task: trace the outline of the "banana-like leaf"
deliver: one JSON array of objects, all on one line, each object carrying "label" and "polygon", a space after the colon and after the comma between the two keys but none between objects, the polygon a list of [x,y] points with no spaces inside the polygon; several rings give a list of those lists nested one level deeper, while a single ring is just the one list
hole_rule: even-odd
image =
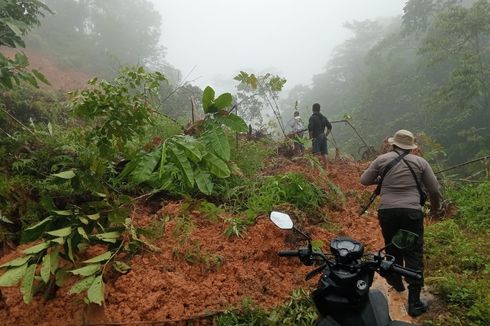
[{"label": "banana-like leaf", "polygon": [[193,170],[190,162],[184,152],[173,146],[171,148],[169,145],[168,149],[174,159],[175,163],[180,169],[183,173],[185,177],[187,183],[189,187],[193,188],[195,182]]},{"label": "banana-like leaf", "polygon": [[161,159],[161,151],[156,150],[147,154],[141,158],[134,169],[130,174],[132,182],[136,184],[140,184],[148,181],[152,173]]},{"label": "banana-like leaf", "polygon": [[195,174],[195,177],[196,183],[200,191],[206,195],[211,195],[213,188],[214,185],[211,180],[210,175],[210,174],[201,170],[197,170]]},{"label": "banana-like leaf", "polygon": [[210,172],[216,176],[220,178],[225,178],[230,177],[231,173],[226,163],[215,155],[211,153],[207,153],[205,157],[204,156],[204,160]]},{"label": "banana-like leaf", "polygon": [[215,128],[205,133],[202,138],[207,145],[209,149],[222,159],[226,161],[230,160],[230,145],[226,136],[224,132],[221,128]]},{"label": "banana-like leaf", "polygon": [[187,136],[183,136],[179,137],[175,137],[172,141],[179,145],[180,149],[183,149],[184,151],[191,160],[196,163],[202,160],[203,154],[200,149],[199,150],[198,144],[194,138]]}]

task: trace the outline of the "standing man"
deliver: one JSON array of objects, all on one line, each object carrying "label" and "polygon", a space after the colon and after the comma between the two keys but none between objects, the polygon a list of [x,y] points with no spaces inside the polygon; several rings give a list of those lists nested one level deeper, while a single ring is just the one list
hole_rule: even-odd
[{"label": "standing man", "polygon": [[294,142],[294,147],[296,152],[298,152],[302,155],[304,151],[304,147],[303,143],[301,143],[300,139],[304,137],[303,136],[305,129],[302,120],[298,111],[294,111],[294,116],[288,123],[289,128],[290,126],[291,131],[288,135],[288,137],[292,138]]},{"label": "standing man", "polygon": [[[382,181],[381,190],[381,201],[378,210],[378,217],[384,239],[386,245],[392,242],[392,238],[399,229],[404,229],[415,233],[419,236],[417,242],[413,248],[401,250],[393,246],[386,247],[386,253],[395,257],[395,263],[413,269],[423,271],[423,207],[426,197],[425,193],[422,188],[423,185],[428,191],[431,205],[431,212],[439,212],[441,195],[440,186],[429,163],[423,158],[409,153],[417,147],[414,136],[410,131],[400,130],[387,140],[393,149],[389,152],[381,155],[376,158],[362,175],[360,180],[363,185],[377,184],[385,168],[389,165],[391,166]],[[420,293],[423,286],[423,278],[419,280],[405,277],[409,288],[408,302],[408,314],[414,317],[426,312],[428,308],[428,304],[420,299]],[[399,292],[403,292],[405,288],[401,276],[394,273],[386,278],[388,283]]]},{"label": "standing man", "polygon": [[[320,154],[323,165],[326,170],[327,166],[327,135],[331,132],[332,128],[331,124],[325,116],[320,113],[320,105],[316,102],[312,107],[312,111],[313,113],[309,120],[308,131],[309,129],[309,135],[312,140],[312,152],[315,154]],[[325,128],[327,129],[325,133]]]}]

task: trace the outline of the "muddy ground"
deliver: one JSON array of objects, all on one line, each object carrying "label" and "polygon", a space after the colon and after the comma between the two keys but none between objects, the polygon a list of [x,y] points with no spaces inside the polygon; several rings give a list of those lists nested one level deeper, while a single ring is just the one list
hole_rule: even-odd
[{"label": "muddy ground", "polygon": [[[226,213],[216,221],[203,218],[199,211],[193,211],[189,218],[194,221],[195,227],[186,236],[176,231],[181,228],[178,217],[182,203],[177,201],[164,201],[159,209],[150,209],[143,203],[135,211],[133,216],[135,223],[142,225],[151,223],[165,216],[172,217],[163,227],[162,236],[153,242],[162,252],[143,252],[132,259],[130,272],[124,275],[110,275],[106,285],[105,305],[100,308],[96,306],[85,306],[80,297],[68,295],[69,286],[59,289],[56,299],[45,302],[39,294],[29,306],[24,304],[18,288],[2,289],[6,307],[0,310],[0,325],[86,325],[135,324],[154,321],[156,325],[171,323],[185,325],[190,320],[206,320],[205,316],[210,316],[225,310],[241,306],[245,298],[265,308],[271,308],[284,303],[288,300],[293,289],[315,287],[316,280],[304,281],[305,274],[310,270],[295,259],[280,258],[275,254],[278,250],[295,248],[301,244],[295,241],[288,232],[275,228],[265,215],[258,217],[257,222],[240,238],[227,238],[224,234]],[[362,242],[370,249],[380,248],[383,244],[374,208],[362,217],[358,216],[360,204],[368,189],[359,184],[359,176],[368,165],[346,161],[336,161],[329,166],[327,175],[304,162],[278,159],[265,168],[263,173],[270,175],[292,172],[300,172],[329,191],[327,184],[328,180],[340,187],[346,198],[345,202],[335,209],[325,207],[324,211],[329,227],[304,223],[303,227],[316,239],[320,239],[327,245],[334,235],[347,235]],[[384,281],[378,279],[374,286],[380,288],[390,296],[392,317],[411,321],[404,308],[406,292],[400,295],[389,290]],[[1,264],[15,256],[15,252],[0,259]]]}]

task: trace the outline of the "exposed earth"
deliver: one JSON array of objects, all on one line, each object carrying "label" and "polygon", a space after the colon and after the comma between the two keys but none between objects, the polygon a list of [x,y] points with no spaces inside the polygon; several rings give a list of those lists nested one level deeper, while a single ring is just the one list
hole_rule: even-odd
[{"label": "exposed earth", "polygon": [[[226,220],[232,216],[224,212],[213,220],[198,210],[185,213],[186,217],[194,227],[184,234],[182,230],[183,201],[165,201],[157,203],[140,202],[132,215],[134,223],[140,226],[152,226],[160,236],[152,242],[161,252],[142,252],[131,259],[131,271],[124,275],[114,274],[106,275],[105,306],[85,305],[81,296],[69,295],[68,291],[75,280],[71,281],[58,291],[54,299],[47,301],[37,294],[30,305],[23,304],[22,295],[17,287],[2,289],[3,302],[0,308],[0,325],[109,325],[166,324],[185,325],[192,321],[198,324],[212,324],[212,317],[227,309],[240,308],[243,300],[247,299],[264,308],[272,308],[288,301],[293,290],[298,288],[313,289],[316,283],[316,278],[306,282],[303,278],[310,269],[295,259],[280,258],[275,254],[278,250],[296,248],[301,245],[286,231],[280,230],[273,226],[266,216],[258,216],[256,224],[252,226],[240,237],[225,237]],[[327,225],[308,219],[301,218],[300,225],[316,239],[322,240],[327,251],[329,241],[336,235],[347,235],[363,243],[367,251],[383,247],[383,242],[373,207],[362,217],[358,216],[359,208],[371,190],[360,185],[359,176],[368,164],[337,160],[329,164],[328,173],[323,173],[306,162],[275,157],[263,170],[263,175],[276,175],[291,172],[300,172],[327,191],[332,191],[328,185],[329,181],[339,187],[345,196],[345,202],[334,207],[326,207],[322,209]],[[69,90],[84,87],[90,76],[81,72],[64,69],[55,64],[47,56],[24,50],[29,58],[32,68],[42,70],[55,89]],[[407,292],[400,294],[390,290],[382,278],[376,278],[373,287],[382,289],[389,297],[391,315],[393,319],[417,322],[408,316],[405,307]],[[13,259],[29,244],[20,246],[14,251],[0,258],[0,264]],[[15,52],[6,48],[1,48],[2,53],[12,57]],[[157,223],[164,218],[168,218],[166,223]]]},{"label": "exposed earth", "polygon": [[[183,203],[178,201],[164,201],[157,210],[141,203],[132,214],[136,225],[150,225],[166,215],[170,220],[161,226],[161,236],[153,242],[162,252],[143,252],[132,259],[130,272],[124,275],[109,275],[106,286],[105,305],[100,308],[96,306],[85,306],[80,297],[68,294],[69,284],[58,290],[55,300],[46,301],[38,294],[30,305],[24,305],[19,288],[2,289],[6,307],[0,310],[0,325],[89,325],[138,324],[152,321],[161,324],[184,324],[191,320],[208,320],[221,311],[240,307],[243,300],[248,299],[264,308],[271,308],[286,302],[294,289],[302,288],[311,289],[316,285],[316,279],[305,282],[304,277],[310,269],[295,259],[280,258],[276,255],[277,250],[295,248],[303,243],[294,241],[288,231],[279,230],[264,216],[260,216],[242,237],[225,237],[224,232],[228,215],[223,212],[215,222],[205,217],[198,211],[191,211],[188,217],[196,226],[183,238],[179,218]],[[347,200],[334,210],[325,208],[324,212],[330,226],[326,228],[304,221],[302,227],[316,239],[320,239],[327,245],[334,235],[347,235],[363,243],[368,250],[382,247],[383,243],[374,210],[370,210],[364,217],[358,217],[361,194],[369,190],[359,184],[359,176],[367,165],[348,161],[336,161],[330,165],[327,174],[299,161],[292,161],[281,158],[273,161],[263,172],[268,175],[295,172],[303,173],[317,184],[323,184],[328,192],[327,180],[340,187]],[[373,286],[382,289],[390,298],[392,318],[412,322],[405,309],[406,293],[399,294],[389,289],[384,280],[378,278]],[[1,264],[15,257],[22,248],[1,258]]]}]

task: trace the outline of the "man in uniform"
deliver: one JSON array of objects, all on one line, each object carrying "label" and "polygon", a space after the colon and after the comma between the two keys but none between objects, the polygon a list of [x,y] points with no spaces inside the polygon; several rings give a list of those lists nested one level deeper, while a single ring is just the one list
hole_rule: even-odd
[{"label": "man in uniform", "polygon": [[312,152],[321,156],[322,163],[325,169],[327,168],[327,137],[330,133],[332,129],[332,125],[325,116],[320,113],[320,105],[316,102],[312,107],[313,114],[310,116],[308,128],[310,137],[312,140]]}]

